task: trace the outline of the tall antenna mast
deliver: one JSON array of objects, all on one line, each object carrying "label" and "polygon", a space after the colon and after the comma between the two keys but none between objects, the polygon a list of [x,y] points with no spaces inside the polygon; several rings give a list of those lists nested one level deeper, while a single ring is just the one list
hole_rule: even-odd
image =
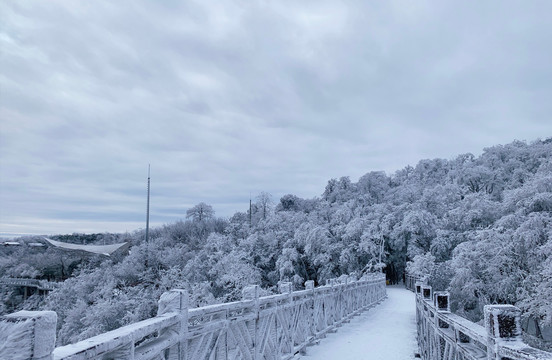
[{"label": "tall antenna mast", "polygon": [[150,164],[148,164],[148,172],[147,191],[147,208],[146,225],[146,229],[145,242],[148,243],[149,239],[149,218],[150,198]]},{"label": "tall antenna mast", "polygon": [[251,228],[252,225],[252,208],[251,193],[250,194],[250,200],[249,217],[249,224]]}]

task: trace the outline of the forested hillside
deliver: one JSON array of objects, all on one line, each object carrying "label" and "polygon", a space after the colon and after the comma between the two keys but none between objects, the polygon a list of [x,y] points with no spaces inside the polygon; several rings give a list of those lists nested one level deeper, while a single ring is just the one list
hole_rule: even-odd
[{"label": "forested hillside", "polygon": [[[550,139],[528,144],[518,141],[485,149],[482,155],[462,154],[453,159],[422,160],[414,167],[409,166],[391,175],[380,172],[369,172],[353,183],[348,177],[330,180],[319,198],[305,199],[289,194],[276,201],[267,193],[259,194],[250,211],[238,212],[229,219],[217,218],[211,206],[201,203],[188,210],[183,220],[150,231],[150,241],[146,245],[142,231],[127,236],[133,245],[129,256],[117,259],[92,258],[76,259],[69,278],[43,302],[33,297],[14,307],[13,295],[6,288],[1,310],[6,312],[21,308],[55,309],[59,317],[59,344],[73,342],[154,315],[157,301],[162,292],[172,288],[187,288],[193,306],[239,299],[242,287],[248,284],[261,284],[265,292],[271,292],[280,281],[290,281],[299,289],[307,279],[319,284],[345,273],[376,271],[381,267],[380,256],[391,283],[401,282],[406,266],[414,274],[431,274],[430,282],[437,289],[451,289],[454,311],[477,321],[481,316],[482,305],[490,303],[511,303],[521,307],[526,315],[531,315],[548,324],[552,323],[552,144]],[[0,276],[43,277],[41,264],[26,260],[22,250],[0,258]]]}]

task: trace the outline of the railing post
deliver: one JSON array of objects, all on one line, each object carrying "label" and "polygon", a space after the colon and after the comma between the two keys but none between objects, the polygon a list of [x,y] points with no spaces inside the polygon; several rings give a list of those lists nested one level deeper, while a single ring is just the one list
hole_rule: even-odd
[{"label": "railing post", "polygon": [[365,280],[366,292],[368,296],[368,300],[366,304],[366,306],[371,306],[373,303],[375,298],[374,294],[375,294],[377,290],[372,284],[372,283],[371,279],[367,276],[366,275]]},{"label": "railing post", "polygon": [[375,297],[375,295],[374,295],[377,291],[373,285],[372,287],[372,280],[370,276],[366,275],[362,278],[365,282],[365,291],[367,295],[368,300],[366,301],[365,306],[371,306],[374,301]]},{"label": "railing post", "polygon": [[56,336],[56,332],[57,314],[52,311],[20,311],[15,313],[6,315],[0,318],[0,344],[7,344],[4,346],[0,346],[0,359],[18,359],[41,360],[49,360],[53,359],[53,351],[55,346]]},{"label": "railing post", "polygon": [[357,298],[357,293],[355,285],[356,278],[352,275],[347,276],[347,299],[346,303],[348,308],[347,311],[347,315],[351,314],[352,313],[356,310]]},{"label": "railing post", "polygon": [[258,360],[262,358],[260,351],[260,342],[259,319],[259,285],[251,285],[244,288],[242,292],[242,296],[243,300],[254,300],[254,305],[253,310],[255,314],[254,331],[253,356],[253,360]]},{"label": "railing post", "polygon": [[376,290],[376,302],[379,302],[384,293],[386,284],[386,280],[382,281],[378,279],[378,276],[374,274],[372,277],[372,282],[374,283]]},{"label": "railing post", "polygon": [[308,308],[310,313],[308,319],[309,317],[309,337],[314,337],[316,333],[316,321],[315,306],[316,302],[315,298],[316,294],[314,288],[314,282],[313,280],[309,280],[305,282],[305,289],[309,291],[309,295],[311,299],[310,301],[310,305]]},{"label": "railing post", "polygon": [[344,290],[345,287],[344,282],[344,278],[340,277],[335,279],[337,287],[336,288],[337,292],[336,299],[335,307],[336,305],[336,318],[339,326],[341,326],[341,320],[343,320],[343,314]]},{"label": "railing post", "polygon": [[435,292],[434,295],[434,303],[435,307],[438,312],[446,313],[450,313],[450,305],[449,301],[450,295],[448,292]]},{"label": "railing post", "polygon": [[432,287],[428,285],[422,285],[421,289],[422,295],[423,300],[427,300],[431,301],[432,299]]},{"label": "railing post", "polygon": [[423,285],[421,281],[416,281],[415,286],[415,293],[416,295],[420,295],[421,293],[421,289],[422,285]]},{"label": "railing post", "polygon": [[346,284],[348,279],[348,275],[344,274],[342,275],[338,278],[338,279],[340,283],[345,284]]},{"label": "railing post", "polygon": [[341,286],[339,278],[334,278],[334,289],[335,293],[334,302],[334,313],[336,325],[337,326],[339,322],[342,318],[341,308],[342,300],[342,291],[343,287]]},{"label": "railing post", "polygon": [[178,289],[174,289],[167,292],[163,293],[158,302],[158,309],[157,314],[158,316],[170,313],[180,313],[180,323],[173,327],[160,332],[160,337],[172,331],[177,333],[178,343],[172,347],[168,349],[168,353],[167,360],[187,360],[187,351],[188,339],[187,335],[188,329],[188,293],[184,290]]},{"label": "railing post", "polygon": [[292,283],[288,282],[281,282],[279,285],[279,292],[282,294],[286,294],[290,295],[292,291]]},{"label": "railing post", "polygon": [[333,279],[328,279],[327,284],[330,288],[330,290],[327,295],[325,302],[326,309],[326,317],[327,319],[326,324],[328,324],[332,326],[334,325],[336,316],[335,311],[336,311],[335,306],[335,280]]},{"label": "railing post", "polygon": [[501,341],[509,341],[521,339],[521,325],[520,320],[521,310],[513,305],[486,305],[484,308],[484,316],[485,326],[487,333],[487,356],[489,360],[500,360],[498,352],[498,346]]},{"label": "railing post", "polygon": [[381,287],[381,295],[380,300],[383,300],[386,296],[386,280],[384,277],[383,281],[380,281]]},{"label": "railing post", "polygon": [[293,307],[292,286],[292,282],[281,282],[279,285],[279,293],[287,295],[287,303],[289,311],[284,312],[287,317],[287,328],[288,326],[287,332],[289,335],[289,340],[288,347],[290,354],[293,354],[294,344],[293,323],[292,325],[293,320],[292,315],[293,317]]}]

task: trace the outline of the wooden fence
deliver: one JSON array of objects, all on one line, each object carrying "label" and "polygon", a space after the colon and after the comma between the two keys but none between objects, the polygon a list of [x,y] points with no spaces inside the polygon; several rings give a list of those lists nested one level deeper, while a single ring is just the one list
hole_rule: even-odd
[{"label": "wooden fence", "polygon": [[5,341],[10,347],[0,347],[0,358],[73,360],[94,359],[155,359],[188,360],[219,359],[276,360],[289,359],[354,315],[379,302],[386,297],[384,274],[369,274],[359,280],[346,276],[330,280],[327,285],[315,288],[313,281],[306,281],[305,290],[293,292],[290,283],[280,284],[280,294],[260,297],[257,284],[243,289],[243,300],[234,302],[189,309],[187,293],[182,290],[171,290],[160,297],[157,317],[131,324],[71,345],[54,348],[56,332],[56,313],[51,311],[37,312],[22,311],[2,317],[0,324],[0,342]]},{"label": "wooden fence", "polygon": [[485,321],[485,326],[478,325],[450,312],[449,293],[445,292],[434,292],[430,286],[420,281],[415,282],[417,333],[420,357],[425,360],[531,360],[552,360],[552,353],[539,350],[528,346],[521,340],[520,309],[511,305],[488,305],[484,307]]}]

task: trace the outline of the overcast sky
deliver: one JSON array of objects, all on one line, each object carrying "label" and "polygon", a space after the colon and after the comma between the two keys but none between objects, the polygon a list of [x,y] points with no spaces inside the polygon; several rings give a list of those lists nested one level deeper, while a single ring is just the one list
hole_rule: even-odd
[{"label": "overcast sky", "polygon": [[151,163],[151,222],[156,226],[184,218],[187,209],[202,201],[212,205],[219,216],[228,216],[248,208],[249,196],[266,190],[277,200],[287,192],[307,198],[321,195],[329,179],[349,175],[353,182],[368,171],[383,170],[389,173],[425,158],[451,158],[466,151],[479,155],[486,146],[552,136],[552,1],[253,1],[31,1],[9,0],[0,3],[0,232],[44,234],[81,232],[130,231],[145,227],[147,163]]}]

